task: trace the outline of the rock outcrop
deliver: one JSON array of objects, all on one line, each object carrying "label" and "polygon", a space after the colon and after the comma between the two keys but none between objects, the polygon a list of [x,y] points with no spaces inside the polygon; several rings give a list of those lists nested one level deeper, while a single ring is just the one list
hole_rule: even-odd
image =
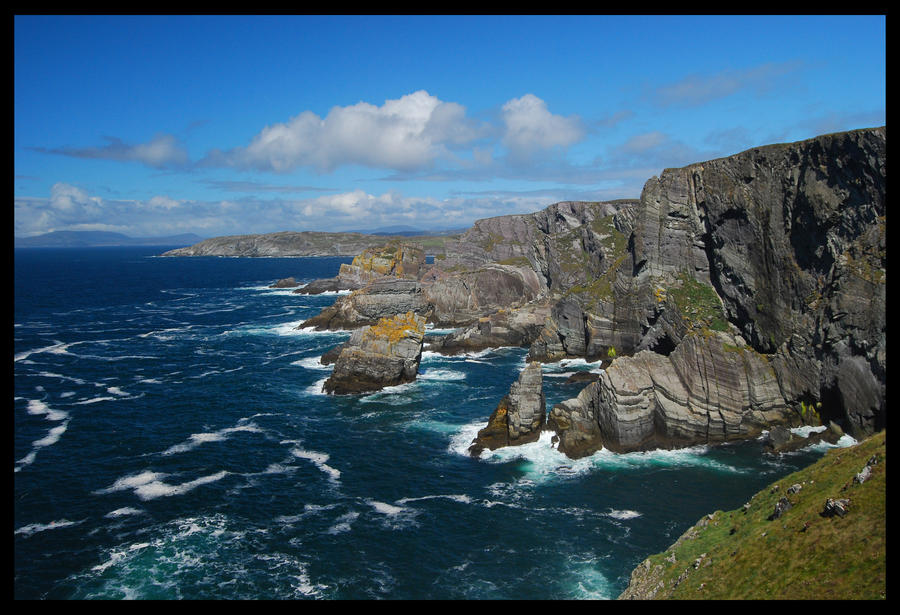
[{"label": "rock outcrop", "polygon": [[404,313],[411,312],[426,318],[432,313],[434,308],[426,296],[420,284],[416,281],[385,277],[373,281],[363,288],[338,298],[333,305],[325,308],[318,314],[300,324],[297,328],[302,329],[312,327],[318,330],[336,330],[353,329],[374,324],[381,319]]},{"label": "rock outcrop", "polygon": [[886,128],[882,127],[821,136],[805,141],[754,148],[735,155],[666,171],[646,182],[640,200],[557,203],[537,213],[481,219],[459,237],[445,241],[444,250],[428,268],[419,257],[362,255],[339,274],[361,287],[302,325],[325,329],[353,329],[398,313],[413,312],[440,326],[460,329],[429,346],[447,354],[503,345],[529,346],[529,360],[552,361],[575,357],[613,361],[605,373],[578,396],[554,407],[548,420],[559,435],[560,449],[576,457],[604,446],[619,451],[746,438],[777,424],[836,422],[856,438],[885,426],[886,360]]},{"label": "rock outcrop", "polygon": [[605,447],[618,453],[659,448],[674,448],[701,443],[716,443],[756,436],[768,426],[799,421],[797,415],[782,396],[774,370],[763,356],[732,335],[718,332],[689,335],[670,356],[664,356],[647,350],[630,357],[617,358],[601,375],[598,381],[587,386],[577,397],[558,404],[551,409],[548,425],[560,437],[558,449],[571,457],[588,455]]},{"label": "rock outcrop", "polygon": [[[566,355],[602,353],[603,343],[617,350],[618,358],[600,381],[552,410],[550,421],[560,433],[561,448],[576,455],[589,453],[602,443],[621,450],[684,445],[752,435],[763,425],[785,422],[836,422],[858,438],[885,425],[885,229],[885,127],[822,136],[802,142],[756,148],[733,156],[670,170],[646,183],[640,202],[618,226],[631,229],[616,275],[583,288],[577,287],[554,306],[550,322],[532,346],[529,357],[550,360]],[[742,347],[748,370],[745,377],[724,351],[731,346]],[[739,337],[747,343],[697,344],[701,338]],[[598,320],[611,326],[600,332],[588,324]]]},{"label": "rock outcrop", "polygon": [[355,290],[363,288],[373,281],[386,278],[417,279],[425,266],[426,256],[422,245],[398,241],[394,241],[383,245],[366,249],[356,256],[350,264],[341,264],[337,277],[313,281],[293,292],[300,294],[319,294],[330,291]]},{"label": "rock outcrop", "polygon": [[331,394],[356,394],[377,391],[385,387],[406,383],[415,380],[421,358],[426,319],[409,311],[390,318],[384,318],[375,324],[354,331],[350,339],[341,350],[334,365],[332,374],[324,384],[324,392]]},{"label": "rock outcrop", "polygon": [[480,430],[469,449],[470,454],[477,457],[486,449],[493,450],[503,447],[523,444],[536,441],[539,437],[545,423],[546,407],[541,366],[537,363],[531,362],[522,370],[516,382],[511,385],[509,394],[503,398],[489,418],[487,426]]},{"label": "rock outcrop", "polygon": [[550,312],[549,305],[535,302],[520,308],[501,309],[487,316],[480,317],[476,322],[466,327],[459,328],[451,333],[436,339],[427,349],[449,355],[481,351],[488,348],[507,347],[529,347],[544,327]]}]

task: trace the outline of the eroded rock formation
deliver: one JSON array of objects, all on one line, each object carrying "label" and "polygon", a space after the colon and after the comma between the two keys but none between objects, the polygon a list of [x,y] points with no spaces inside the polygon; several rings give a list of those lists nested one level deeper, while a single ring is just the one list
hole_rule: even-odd
[{"label": "eroded rock formation", "polygon": [[333,372],[324,385],[324,391],[330,394],[349,394],[373,392],[385,387],[411,382],[416,378],[421,357],[425,328],[425,318],[409,312],[380,320],[374,325],[357,329],[341,350],[334,365]]},{"label": "eroded rock formation", "polygon": [[517,380],[511,385],[509,394],[503,398],[489,418],[487,426],[479,431],[469,450],[470,454],[477,457],[485,449],[494,450],[498,448],[523,444],[536,441],[539,437],[545,422],[546,408],[541,367],[539,363],[531,362],[521,371]]}]

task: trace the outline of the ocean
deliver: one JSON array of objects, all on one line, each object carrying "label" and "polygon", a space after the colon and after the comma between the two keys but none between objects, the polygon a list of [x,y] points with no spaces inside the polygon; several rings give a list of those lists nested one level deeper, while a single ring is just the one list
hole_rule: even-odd
[{"label": "ocean", "polygon": [[[450,357],[425,352],[417,381],[365,396],[335,397],[320,393],[329,372],[317,359],[350,333],[300,331],[296,326],[335,300],[335,295],[303,296],[267,287],[288,275],[302,281],[334,276],[347,258],[161,258],[164,247],[14,250],[14,595],[20,599],[611,599],[626,588],[631,570],[647,556],[663,550],[706,513],[737,508],[766,485],[816,460],[830,447],[826,443],[781,456],[763,455],[759,441],[620,455],[604,451],[574,462],[552,448],[548,434],[531,444],[470,457],[466,449],[525,364],[526,349],[508,348]],[[577,394],[583,384],[565,384],[568,374],[598,367],[576,360],[543,366],[547,407]]]}]

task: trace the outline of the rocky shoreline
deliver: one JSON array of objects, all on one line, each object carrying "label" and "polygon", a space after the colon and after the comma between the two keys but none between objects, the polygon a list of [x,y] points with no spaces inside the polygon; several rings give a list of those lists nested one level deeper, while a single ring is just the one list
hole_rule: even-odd
[{"label": "rocky shoreline", "polygon": [[[559,450],[574,458],[605,448],[620,452],[723,442],[754,437],[779,425],[835,425],[858,439],[885,428],[886,386],[886,127],[825,135],[796,143],[762,146],[728,157],[666,170],[646,183],[640,199],[603,202],[561,202],[535,213],[478,220],[466,233],[446,240],[431,266],[425,263],[423,246],[404,240],[364,246],[336,278],[313,282],[294,291],[353,290],[300,327],[358,330],[347,347],[334,351],[336,377],[328,392],[353,393],[398,382],[396,357],[371,333],[396,318],[456,329],[448,336],[420,338],[417,323],[401,354],[405,362],[422,349],[451,354],[504,346],[528,347],[528,366],[474,443],[477,450],[524,442],[543,429],[553,430]],[[605,370],[577,396],[552,407],[538,425],[521,430],[521,400],[541,397],[513,391],[535,387],[534,366],[567,358],[603,359]],[[407,365],[400,379],[412,377]]]}]

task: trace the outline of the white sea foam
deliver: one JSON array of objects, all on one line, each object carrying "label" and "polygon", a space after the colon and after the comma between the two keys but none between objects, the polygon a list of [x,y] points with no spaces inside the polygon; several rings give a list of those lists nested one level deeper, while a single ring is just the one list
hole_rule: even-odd
[{"label": "white sea foam", "polygon": [[806,438],[813,433],[819,433],[827,430],[827,426],[810,426],[806,425],[808,426],[803,426],[794,428],[790,428],[790,432],[801,437]]},{"label": "white sea foam", "polygon": [[342,515],[336,519],[334,525],[327,530],[327,533],[334,535],[347,532],[351,530],[351,525],[359,516],[359,512],[352,511]]},{"label": "white sea foam", "polygon": [[418,374],[417,379],[428,381],[456,381],[465,380],[467,376],[464,372],[448,369],[432,368],[428,368],[423,370]]},{"label": "white sea foam", "polygon": [[90,399],[74,402],[73,403],[77,405],[84,405],[96,403],[104,401],[116,400],[116,397],[104,397],[100,397],[90,398]]},{"label": "white sea foam", "polygon": [[331,365],[324,365],[320,362],[321,356],[315,356],[313,357],[309,357],[297,360],[290,363],[291,365],[295,365],[303,367],[307,369],[320,370],[330,370],[334,367]]},{"label": "white sea foam", "polygon": [[313,384],[305,388],[305,393],[311,395],[328,395],[325,393],[323,388],[325,383],[328,379],[328,377],[325,377],[318,380]]},{"label": "white sea foam", "polygon": [[119,518],[119,517],[135,515],[144,513],[144,511],[131,507],[123,507],[112,511],[103,516],[107,518]]},{"label": "white sea foam", "polygon": [[472,499],[468,495],[460,494],[450,494],[446,495],[432,495],[416,497],[404,498],[396,501],[397,503],[403,505],[412,502],[436,499],[447,499],[461,503],[466,504],[472,503]]},{"label": "white sea foam", "polygon": [[50,372],[42,371],[44,372],[38,372],[40,376],[56,378],[65,380],[73,382],[77,384],[85,384],[86,382],[81,379]]},{"label": "white sea foam", "polygon": [[68,422],[67,420],[62,424],[50,429],[48,433],[45,437],[35,441],[32,443],[34,448],[41,448],[53,445],[58,442],[63,433],[67,430]]},{"label": "white sea foam", "polygon": [[613,509],[606,513],[608,517],[614,518],[620,520],[626,520],[636,518],[642,516],[639,512],[631,510],[617,510]]},{"label": "white sea foam", "polygon": [[224,428],[214,432],[206,432],[191,434],[186,442],[172,446],[161,453],[163,455],[170,455],[189,451],[205,443],[225,441],[231,434],[239,432],[261,433],[262,431],[258,426],[252,423],[244,423],[233,427]]},{"label": "white sea foam", "polygon": [[409,511],[409,509],[401,506],[397,506],[374,500],[368,499],[364,501],[371,506],[377,512],[387,515],[398,515]]},{"label": "white sea foam", "polygon": [[59,421],[69,418],[69,413],[63,411],[55,410],[46,405],[43,401],[37,400],[28,400],[27,413],[34,415],[44,415],[48,420]]},{"label": "white sea foam", "polygon": [[199,486],[215,482],[225,477],[230,472],[222,471],[177,485],[170,485],[161,480],[168,475],[151,471],[145,471],[140,473],[123,477],[117,480],[109,487],[93,492],[97,494],[106,494],[126,490],[132,490],[141,500],[148,500],[168,496],[183,494]]},{"label": "white sea foam", "polygon": [[595,557],[574,555],[570,557],[566,564],[566,571],[559,574],[568,585],[559,598],[574,600],[608,600],[615,599],[617,594],[609,580],[598,568],[598,563]]},{"label": "white sea foam", "polygon": [[150,471],[145,471],[140,473],[123,477],[115,481],[111,486],[101,490],[95,491],[96,494],[105,494],[130,489],[134,489],[143,485],[158,481],[166,476],[166,474]]},{"label": "white sea foam", "polygon": [[328,465],[329,455],[325,453],[296,448],[292,448],[291,452],[295,457],[311,461],[316,467],[329,476],[329,480],[338,481],[341,475],[340,471]]},{"label": "white sea foam", "polygon": [[32,450],[22,458],[16,461],[16,466],[13,472],[18,472],[24,467],[33,463],[36,457],[37,452],[42,448],[56,444],[67,429],[70,420],[68,412],[55,410],[49,407],[43,402],[39,400],[29,400],[27,410],[29,414],[36,415],[42,415],[49,420],[62,422],[50,429],[44,437],[32,442]]},{"label": "white sea foam", "polygon": [[176,495],[180,495],[192,490],[197,487],[218,481],[230,473],[226,471],[221,471],[216,473],[198,478],[178,485],[172,485],[159,481],[153,481],[141,484],[133,489],[135,493],[141,500],[147,500]]},{"label": "white sea foam", "polygon": [[52,345],[27,351],[14,355],[14,362],[18,362],[23,360],[34,354],[38,354],[48,352],[58,354],[64,354],[68,351],[66,349],[73,344],[68,344],[57,341]]},{"label": "white sea foam", "polygon": [[85,520],[77,521],[70,521],[66,519],[62,519],[57,521],[52,521],[46,524],[34,523],[19,528],[14,531],[14,535],[23,535],[24,537],[28,537],[36,533],[48,530],[58,529],[73,526],[81,523]]},{"label": "white sea foam", "polygon": [[[523,461],[527,464],[522,467],[527,476],[540,481],[569,478],[591,472],[659,466],[666,467],[701,467],[716,471],[739,474],[746,473],[746,470],[718,461],[708,455],[709,446],[701,445],[673,450],[658,449],[650,451],[618,454],[604,448],[590,456],[572,460],[555,448],[552,442],[553,433],[545,430],[535,442],[493,450],[483,450],[479,458],[483,461],[491,463],[505,463],[513,461]],[[475,422],[460,427],[458,432],[452,437],[448,450],[454,454],[468,456],[468,449],[480,429],[484,427],[485,422]]]}]

